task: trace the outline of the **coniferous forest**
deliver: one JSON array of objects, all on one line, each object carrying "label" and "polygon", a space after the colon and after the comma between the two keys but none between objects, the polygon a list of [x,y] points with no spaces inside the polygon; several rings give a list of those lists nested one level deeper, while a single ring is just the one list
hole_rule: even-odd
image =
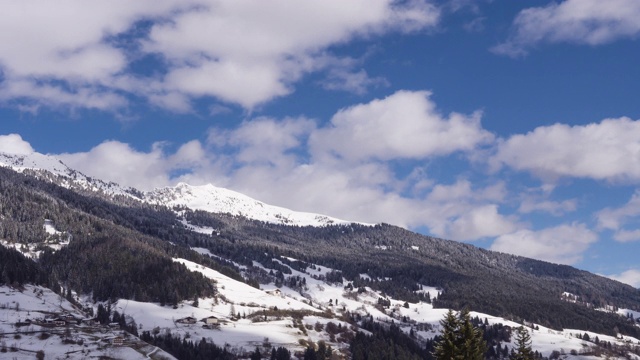
[{"label": "coniferous forest", "polygon": [[[386,224],[368,226],[355,224],[320,227],[305,227],[277,225],[225,214],[216,214],[146,204],[126,196],[111,196],[59,186],[55,182],[40,180],[31,174],[21,174],[0,167],[0,237],[18,247],[48,241],[71,240],[68,245],[55,252],[42,245],[39,262],[35,262],[12,249],[0,247],[0,283],[14,285],[29,283],[43,284],[55,290],[91,294],[96,301],[124,298],[175,305],[181,301],[215,295],[216,287],[213,282],[173,261],[172,257],[180,257],[208,266],[230,277],[255,286],[267,282],[284,283],[283,274],[315,263],[338,270],[323,275],[326,281],[354,289],[366,286],[408,303],[433,300],[420,291],[422,285],[439,287],[443,292],[433,303],[434,307],[460,310],[466,307],[519,322],[534,322],[554,329],[571,328],[613,335],[617,332],[640,338],[640,328],[631,320],[595,309],[613,305],[639,311],[640,291],[629,286],[573,268],[485,250],[466,244],[429,237]],[[362,321],[356,324],[369,331],[371,335],[357,334],[350,344],[354,359],[374,359],[386,353],[385,359],[432,359],[435,343],[419,344],[393,326],[382,327],[372,322]],[[214,345],[142,334],[151,342],[190,353],[215,354],[221,358],[228,356]],[[498,329],[476,322],[488,334],[485,358],[499,358],[502,350],[494,339],[506,336]],[[187,230],[173,211],[177,209],[190,224],[217,228],[217,234],[203,234]],[[54,236],[45,232],[42,225],[44,219],[52,221],[60,233]],[[218,258],[204,257],[192,251],[190,247],[206,248]],[[577,295],[577,301],[570,302],[561,298],[564,291]],[[286,285],[295,288],[305,285],[291,276]],[[253,266],[254,261],[277,271],[269,273]],[[244,266],[243,277],[238,266]]]}]

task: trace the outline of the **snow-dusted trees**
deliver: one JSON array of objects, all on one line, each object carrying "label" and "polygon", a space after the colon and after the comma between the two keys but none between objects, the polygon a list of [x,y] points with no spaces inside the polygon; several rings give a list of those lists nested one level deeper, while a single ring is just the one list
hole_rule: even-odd
[{"label": "snow-dusted trees", "polygon": [[522,326],[516,329],[516,349],[512,354],[510,358],[513,360],[534,360],[534,354],[531,347],[531,337],[527,329]]},{"label": "snow-dusted trees", "polygon": [[441,322],[442,328],[442,336],[436,345],[434,353],[435,358],[439,360],[483,360],[486,347],[481,331],[473,326],[468,309],[462,309],[457,315],[450,309]]}]

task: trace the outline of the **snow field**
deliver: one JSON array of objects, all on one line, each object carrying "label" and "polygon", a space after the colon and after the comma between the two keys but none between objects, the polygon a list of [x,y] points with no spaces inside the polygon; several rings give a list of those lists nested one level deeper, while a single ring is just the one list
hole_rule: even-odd
[{"label": "snow field", "polygon": [[[63,358],[68,359],[85,359],[93,357],[107,356],[115,358],[138,360],[147,359],[147,355],[153,348],[146,350],[138,344],[139,340],[133,336],[128,339],[132,345],[118,347],[110,344],[110,340],[118,336],[122,336],[122,331],[102,328],[71,325],[62,327],[44,327],[34,324],[26,324],[27,319],[33,321],[60,314],[69,314],[78,319],[85,318],[85,314],[78,310],[70,302],[54,293],[50,290],[39,286],[25,285],[23,290],[14,289],[7,286],[0,286],[0,358],[15,359],[34,359],[37,351],[43,351],[47,359]],[[165,352],[156,350],[156,359],[175,359]],[[25,323],[18,328],[15,323]]]}]

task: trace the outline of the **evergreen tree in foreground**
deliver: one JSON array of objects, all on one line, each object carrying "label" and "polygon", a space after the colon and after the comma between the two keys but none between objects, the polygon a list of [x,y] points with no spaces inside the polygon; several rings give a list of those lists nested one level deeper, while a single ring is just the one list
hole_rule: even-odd
[{"label": "evergreen tree in foreground", "polygon": [[440,323],[442,327],[442,336],[436,345],[434,353],[435,358],[439,360],[480,360],[484,359],[484,353],[486,348],[486,344],[481,331],[472,325],[468,309],[464,309],[456,316],[452,310],[448,311],[444,318]]},{"label": "evergreen tree in foreground", "polygon": [[464,309],[459,315],[459,320],[461,324],[461,337],[464,342],[461,350],[463,359],[484,359],[484,355],[486,350],[486,344],[483,338],[483,334],[481,330],[473,326],[468,310]]},{"label": "evergreen tree in foreground", "polygon": [[442,336],[439,342],[437,343],[434,354],[437,359],[455,359],[458,351],[459,323],[458,319],[452,310],[449,310],[445,316],[440,322],[442,329]]},{"label": "evergreen tree in foreground", "polygon": [[528,331],[521,325],[516,331],[516,344],[517,348],[512,354],[510,358],[513,360],[534,360],[534,354],[531,347],[531,337]]}]

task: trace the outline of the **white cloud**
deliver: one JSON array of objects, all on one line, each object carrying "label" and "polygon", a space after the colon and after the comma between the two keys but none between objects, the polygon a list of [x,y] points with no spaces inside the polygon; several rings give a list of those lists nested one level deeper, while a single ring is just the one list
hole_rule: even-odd
[{"label": "white cloud", "polygon": [[489,201],[474,193],[491,193],[481,188],[474,188],[471,195],[445,198],[434,201],[430,198],[415,198],[405,197],[396,191],[390,190],[398,180],[393,173],[386,165],[379,163],[358,164],[350,166],[343,163],[288,163],[275,166],[271,164],[255,163],[239,165],[231,159],[225,159],[234,164],[235,170],[226,171],[222,177],[219,171],[211,171],[209,178],[191,179],[195,181],[214,182],[220,186],[229,187],[263,201],[297,210],[322,213],[345,219],[372,223],[383,222],[410,228],[424,226],[428,227],[433,235],[464,241],[472,241],[483,237],[499,235],[513,231],[519,226],[515,219],[499,214],[495,205],[488,205]]},{"label": "white cloud", "polygon": [[546,180],[553,180],[564,176],[616,181],[629,181],[636,182],[640,180],[640,145],[640,121],[624,118],[608,119],[582,126],[570,126],[563,124],[539,127],[526,134],[514,135],[499,144],[497,152],[490,161],[495,169],[503,164],[518,170],[529,171]]},{"label": "white cloud", "polygon": [[640,34],[640,3],[636,0],[567,0],[559,3],[552,3],[544,7],[529,8],[521,11],[514,20],[512,33],[507,41],[492,48],[493,52],[514,57],[526,55],[529,49],[540,43],[572,43],[594,45],[599,45],[611,42],[624,37],[635,38]]},{"label": "white cloud", "polygon": [[208,161],[206,153],[198,141],[192,141],[184,144],[173,154],[167,154],[164,148],[165,144],[161,143],[156,143],[149,152],[144,152],[133,149],[127,144],[116,141],[106,141],[86,152],[69,154],[69,153],[56,155],[66,164],[73,169],[77,169],[90,176],[96,177],[103,180],[115,182],[125,186],[131,186],[143,190],[149,190],[156,187],[168,186],[177,180],[170,177],[173,171],[186,169],[190,172],[195,171],[204,166]]},{"label": "white cloud", "polygon": [[484,31],[485,27],[484,21],[485,22],[486,21],[486,17],[479,17],[475,18],[469,22],[463,25],[463,27],[467,32],[474,33],[480,32]]},{"label": "white cloud", "polygon": [[262,117],[244,123],[234,130],[228,131],[220,131],[216,129],[211,129],[208,138],[208,142],[218,147],[230,146],[237,152],[233,160],[240,163],[252,163],[271,164],[285,166],[284,162],[296,161],[296,157],[289,150],[300,147],[304,142],[306,138],[316,127],[315,121],[304,118],[289,118],[282,120]]},{"label": "white cloud", "polygon": [[541,200],[530,197],[525,197],[518,208],[518,212],[526,214],[534,212],[545,212],[555,216],[560,216],[576,210],[577,204],[575,199],[561,201]]},{"label": "white cloud", "polygon": [[209,61],[197,67],[184,67],[175,69],[167,76],[165,85],[173,91],[187,94],[194,97],[210,96],[232,103],[237,103],[245,107],[250,108],[273,98],[289,94],[292,90],[285,81],[279,78],[280,73],[275,64],[264,61],[252,63],[242,63],[238,61]]},{"label": "white cloud", "polygon": [[562,225],[537,231],[527,230],[520,230],[510,234],[503,235],[498,237],[491,246],[491,250],[498,251],[551,262],[570,265],[582,260],[582,254],[587,250],[590,245],[598,240],[598,235],[594,232],[588,229],[584,224],[579,223],[575,223],[570,225]]},{"label": "white cloud", "polygon": [[327,66],[325,50],[332,45],[344,43],[356,37],[364,37],[392,31],[409,32],[431,27],[437,23],[439,15],[437,8],[424,1],[397,2],[388,0],[365,0],[349,1],[331,0],[304,2],[292,1],[264,2],[227,0],[211,1],[174,17],[170,21],[154,24],[144,51],[161,53],[172,65],[167,78],[167,88],[195,96],[210,96],[251,108],[277,97],[286,95],[293,91],[292,85],[306,73],[319,70]]},{"label": "white cloud", "polygon": [[484,188],[475,186],[467,180],[459,180],[451,184],[436,184],[421,202],[417,204],[423,211],[416,216],[423,217],[417,225],[428,226],[434,235],[449,239],[463,241],[470,241],[488,237],[496,236],[515,231],[522,226],[516,217],[500,214],[497,203],[501,203],[507,194],[503,183],[497,183]]},{"label": "white cloud", "polygon": [[[157,0],[90,2],[75,0],[61,0],[54,4],[46,1],[26,0],[4,4],[0,16],[0,70],[3,78],[0,84],[0,99],[7,101],[17,99],[28,100],[48,106],[85,107],[116,111],[128,105],[126,98],[132,96],[148,98],[151,104],[180,112],[189,111],[191,100],[209,96],[250,109],[275,98],[292,93],[296,82],[307,73],[333,68],[336,64],[326,60],[334,57],[326,52],[331,46],[342,44],[357,38],[366,38],[392,32],[412,32],[436,26],[440,11],[427,1],[359,0],[346,2],[338,0],[306,1],[283,0],[274,2],[240,0]],[[162,65],[154,75],[133,74],[129,68],[133,62],[148,55],[158,55]],[[356,92],[371,84],[373,79],[363,78],[359,69],[349,69],[352,76],[345,79],[345,85]],[[150,21],[150,31],[140,31],[137,26],[141,20]]]},{"label": "white cloud", "polygon": [[632,286],[636,288],[640,288],[640,270],[636,269],[630,269],[619,274],[609,275],[606,276],[610,278]]},{"label": "white cloud", "polygon": [[122,0],[89,3],[76,0],[64,0],[53,3],[45,1],[28,0],[3,3],[3,10],[0,14],[0,69],[4,78],[0,88],[0,98],[5,100],[27,98],[48,105],[80,106],[105,110],[123,105],[123,98],[115,95],[111,86],[128,64],[127,55],[108,41],[110,36],[118,35],[127,30],[136,20],[161,14],[177,7],[169,1],[142,0],[133,2]]},{"label": "white cloud", "polygon": [[31,79],[11,79],[0,84],[0,100],[23,99],[35,101],[39,104],[55,108],[62,106],[73,108],[84,108],[104,110],[110,110],[122,108],[127,104],[127,100],[122,96],[111,91],[99,89],[89,86],[82,86],[71,89],[66,89],[56,85],[42,84],[35,80]]},{"label": "white cloud", "polygon": [[614,238],[616,241],[623,242],[629,242],[640,241],[640,229],[635,229],[637,230],[622,230],[618,231],[614,234]]},{"label": "white cloud", "polygon": [[327,78],[320,82],[323,88],[331,90],[340,90],[350,92],[359,95],[364,95],[371,86],[388,86],[388,81],[381,77],[375,78],[370,78],[366,71],[362,69],[356,72],[349,71],[348,69],[342,68],[336,68],[329,71]]},{"label": "white cloud", "polygon": [[3,153],[17,155],[27,155],[32,153],[35,151],[32,147],[27,141],[23,140],[21,136],[17,134],[9,134],[7,135],[0,135],[0,153]]},{"label": "white cloud", "polygon": [[457,201],[473,200],[476,201],[486,200],[500,202],[503,200],[506,195],[505,183],[500,182],[488,187],[481,189],[474,188],[471,182],[463,179],[449,185],[443,184],[435,185],[428,197],[428,202]]},{"label": "white cloud", "polygon": [[518,226],[515,221],[498,213],[498,206],[494,204],[489,204],[472,208],[467,212],[458,217],[449,224],[446,237],[452,239],[461,241],[472,240],[488,237],[494,237],[512,232],[518,228]]},{"label": "white cloud", "polygon": [[414,92],[399,91],[385,98],[343,109],[336,113],[331,120],[331,125],[313,134],[310,140],[312,151],[316,156],[336,156],[349,161],[366,161],[372,159],[385,160],[405,158],[422,158],[445,155],[458,151],[468,151],[474,149],[479,145],[493,140],[493,135],[483,129],[480,124],[481,113],[477,112],[470,116],[454,113],[445,118],[437,112],[435,104],[429,99],[430,93],[423,91]]},{"label": "white cloud", "polygon": [[161,93],[154,93],[148,94],[148,101],[152,104],[165,109],[173,111],[177,113],[189,113],[192,109],[191,105],[190,98],[184,94],[176,92],[165,92]]},{"label": "white cloud", "polygon": [[298,164],[288,167],[276,167],[257,164],[247,164],[232,172],[227,173],[227,181],[225,185],[264,201],[294,209],[321,213],[355,221],[372,222],[385,222],[403,226],[412,226],[424,220],[418,220],[418,214],[425,212],[417,201],[403,197],[394,192],[386,192],[382,185],[394,180],[386,167],[378,164],[361,165],[347,168],[336,168],[334,164],[315,164]]},{"label": "white cloud", "polygon": [[621,242],[625,242],[640,241],[640,229],[630,230],[623,228],[631,222],[637,221],[640,217],[640,190],[636,190],[627,203],[621,207],[615,208],[608,207],[603,209],[596,213],[599,229],[610,229],[615,231],[613,236],[614,240]]},{"label": "white cloud", "polygon": [[606,208],[600,211],[596,215],[599,228],[617,230],[621,228],[621,226],[631,218],[640,216],[640,190],[636,190],[628,202],[624,205],[618,208]]}]

